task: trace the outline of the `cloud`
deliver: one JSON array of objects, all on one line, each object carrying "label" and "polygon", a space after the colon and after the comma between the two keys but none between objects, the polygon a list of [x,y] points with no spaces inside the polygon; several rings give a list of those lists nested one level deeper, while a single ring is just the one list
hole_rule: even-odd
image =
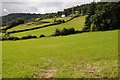
[{"label": "cloud", "polygon": [[94,0],[92,0],[4,0],[1,2],[90,2]]},{"label": "cloud", "polygon": [[4,2],[2,6],[3,10],[1,11],[3,11],[3,15],[5,15],[9,13],[22,13],[20,12],[29,13],[42,13],[40,14],[55,12],[60,11],[66,8],[71,7],[74,5],[80,4],[79,5],[82,3],[68,2]]},{"label": "cloud", "polygon": [[[3,2],[2,6],[3,10],[2,8],[2,14],[5,15],[9,14],[10,13],[42,13],[40,14],[55,12],[64,10],[66,8],[72,7],[78,5],[80,5],[88,2],[83,2],[85,3],[81,2],[60,2],[58,1],[60,0],[56,0],[59,2],[39,2],[40,1],[42,0],[36,0],[34,1],[39,1],[37,2],[30,2],[33,1],[35,0],[28,0],[26,1],[31,1],[29,2],[8,2],[6,1],[12,1],[10,0],[5,0],[3,0],[7,2],[5,2]],[[16,0],[11,0],[14,1]]]}]

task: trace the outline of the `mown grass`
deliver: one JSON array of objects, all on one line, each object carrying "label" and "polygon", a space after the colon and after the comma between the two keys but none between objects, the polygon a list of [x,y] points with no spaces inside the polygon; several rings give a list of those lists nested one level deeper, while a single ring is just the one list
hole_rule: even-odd
[{"label": "mown grass", "polygon": [[52,37],[43,38],[27,40],[15,41],[3,41],[2,44],[2,51],[3,69],[2,67],[3,74],[2,74],[4,78],[28,78],[32,77],[36,78],[42,77],[47,78],[51,77],[60,78],[96,78],[94,77],[101,78],[114,78],[118,76],[118,30],[113,30],[113,31],[93,32],[84,33],[66,36]]},{"label": "mown grass", "polygon": [[86,16],[82,16],[77,18],[76,18],[66,23],[65,23],[58,25],[51,26],[39,29],[35,30],[28,31],[17,33],[11,34],[11,36],[22,37],[22,36],[33,35],[40,36],[42,34],[46,35],[50,35],[54,33],[56,29],[70,28],[72,28],[72,27],[76,29],[77,30],[81,30],[84,26]]}]

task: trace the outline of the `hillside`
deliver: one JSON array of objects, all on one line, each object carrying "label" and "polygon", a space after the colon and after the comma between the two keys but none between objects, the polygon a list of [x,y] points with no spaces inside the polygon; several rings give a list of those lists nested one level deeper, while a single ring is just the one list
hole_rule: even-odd
[{"label": "hillside", "polygon": [[0,27],[6,26],[7,23],[15,19],[19,18],[23,18],[25,20],[29,20],[29,19],[41,17],[41,14],[37,14],[23,13],[12,13],[10,14],[9,14],[5,16],[0,17],[0,20],[2,17],[2,25],[1,23]]},{"label": "hillside", "polygon": [[[76,30],[80,30],[84,27],[85,21],[86,16],[80,16],[82,17],[78,17],[66,23],[61,24],[47,27],[39,29],[28,31],[18,33],[14,33],[10,35],[13,36],[20,37],[30,35],[40,36],[42,34],[46,35],[50,35],[54,33],[56,29],[70,28],[72,27],[76,29]],[[16,28],[17,28],[17,27],[16,26]]]},{"label": "hillside", "polygon": [[[26,24],[21,24],[12,28],[8,29],[7,32],[14,31],[22,30],[29,29],[42,26],[52,24],[54,23],[54,18],[49,18],[51,19],[44,19],[36,21],[33,22],[33,21],[25,23]],[[59,17],[61,18],[56,18],[56,20],[62,20],[66,21],[72,18],[70,17],[63,17],[65,18]],[[38,19],[40,18],[35,18]]]},{"label": "hillside", "polygon": [[20,78],[41,77],[45,78],[49,77],[62,78],[89,78],[104,78],[102,77],[114,78],[118,76],[118,38],[117,33],[118,35],[118,30],[113,30],[113,31],[93,32],[78,34],[73,35],[56,37],[48,38],[43,38],[27,40],[17,41],[3,41],[2,43],[3,49],[2,47],[3,55],[2,53],[3,63],[3,74],[2,74],[4,78]]}]

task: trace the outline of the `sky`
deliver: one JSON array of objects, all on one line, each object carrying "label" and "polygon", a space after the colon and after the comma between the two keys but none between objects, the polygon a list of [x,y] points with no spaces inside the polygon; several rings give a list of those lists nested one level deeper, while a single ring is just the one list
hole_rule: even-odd
[{"label": "sky", "polygon": [[[64,9],[79,5],[89,3],[93,1],[94,0],[2,0],[0,4],[1,6],[2,4],[2,9],[0,11],[1,12],[0,15],[6,15],[10,13],[38,13],[36,14],[41,13],[39,14],[50,13],[59,11],[63,11]],[[98,1],[100,0],[96,0],[94,1]]]}]

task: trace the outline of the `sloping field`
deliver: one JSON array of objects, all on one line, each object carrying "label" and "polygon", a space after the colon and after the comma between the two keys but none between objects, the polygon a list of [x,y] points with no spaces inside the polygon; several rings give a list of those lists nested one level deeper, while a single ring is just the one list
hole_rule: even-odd
[{"label": "sloping field", "polygon": [[83,16],[76,18],[66,23],[61,24],[47,27],[39,29],[28,31],[17,33],[11,34],[11,36],[21,37],[24,36],[31,35],[40,36],[42,34],[46,35],[50,35],[54,33],[56,29],[70,28],[72,27],[76,29],[77,30],[81,30],[84,25],[85,21],[85,17],[87,16]]},{"label": "sloping field", "polygon": [[12,31],[16,31],[20,30],[29,29],[42,26],[50,24],[53,24],[51,23],[39,23],[38,21],[38,24],[32,23],[34,24],[28,24],[30,23],[24,24],[22,24],[12,28],[7,30],[8,32]]},{"label": "sloping field", "polygon": [[[60,18],[56,18],[56,20],[62,20],[66,21],[70,19],[72,17],[58,17]],[[44,19],[40,21],[53,22],[54,22],[54,18],[49,18],[51,19]]]},{"label": "sloping field", "polygon": [[3,66],[3,70],[2,68],[4,78],[28,78],[32,77],[37,78],[49,78],[53,77],[58,78],[90,78],[94,77],[106,78],[106,77],[110,78],[114,78],[118,76],[118,30],[113,30],[113,31],[93,32],[78,34],[66,36],[55,37],[26,40],[14,41],[3,41],[2,43],[3,49],[2,47],[3,55],[2,53]]},{"label": "sloping field", "polygon": [[[50,18],[52,19],[45,19],[34,22],[30,22],[16,26],[12,28],[7,30],[8,32],[12,31],[16,31],[21,30],[33,28],[42,26],[54,23],[54,18]],[[63,18],[56,18],[56,20],[65,20],[66,21],[70,19],[72,17],[65,17]],[[40,23],[42,22],[50,22],[48,23]]]},{"label": "sloping field", "polygon": [[1,27],[0,28],[1,29],[3,29],[7,27],[5,26]]}]

